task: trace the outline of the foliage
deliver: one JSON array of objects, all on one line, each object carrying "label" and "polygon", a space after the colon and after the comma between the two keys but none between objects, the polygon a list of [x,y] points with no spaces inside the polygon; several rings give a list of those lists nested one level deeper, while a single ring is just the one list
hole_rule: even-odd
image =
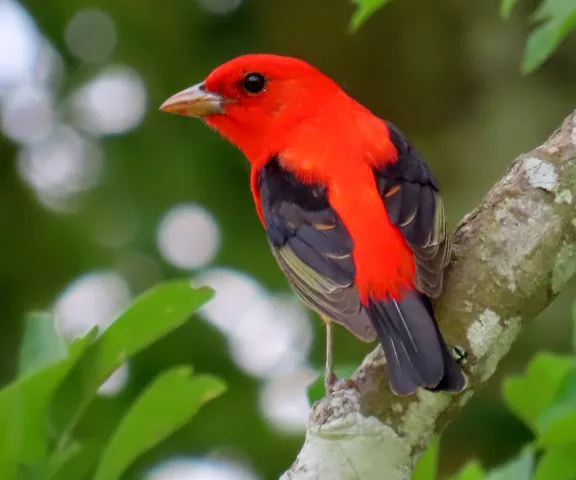
[{"label": "foliage", "polygon": [[[576,3],[572,0],[542,0],[532,17],[532,21],[537,24],[527,41],[522,66],[523,73],[529,73],[539,68],[559,46],[564,39],[576,26]],[[380,7],[386,4],[391,0],[353,0],[358,5],[351,22],[353,29],[357,29],[360,25]],[[504,19],[508,19],[518,0],[501,0],[501,15]]]},{"label": "foliage", "polygon": [[533,16],[533,21],[539,24],[531,34],[527,42],[523,63],[523,71],[527,73],[537,69],[558,47],[562,41],[576,26],[576,4],[571,0],[543,0],[539,7],[535,12]]},{"label": "foliage", "polygon": [[354,0],[354,2],[357,6],[356,10],[352,17],[351,24],[352,29],[355,30],[361,26],[373,13],[381,7],[390,2],[390,0]]},{"label": "foliage", "polygon": [[107,329],[98,336],[96,328],[67,346],[58,333],[53,316],[43,313],[31,313],[26,321],[26,329],[20,356],[20,377],[0,391],[0,469],[3,478],[60,480],[89,478],[115,480],[140,456],[186,423],[204,403],[221,394],[225,388],[222,381],[209,375],[191,375],[191,368],[187,366],[174,367],[159,375],[124,413],[115,430],[99,438],[83,438],[76,425],[84,418],[100,386],[122,363],[183,324],[191,314],[211,298],[213,292],[208,288],[193,289],[188,282],[172,280],[144,294]]},{"label": "foliage", "polygon": [[[507,463],[486,473],[476,461],[471,462],[450,480],[570,480],[576,478],[576,458],[574,454],[576,447],[576,339],[573,346],[575,353],[569,356],[562,356],[549,353],[539,353],[531,362],[523,374],[509,378],[504,382],[503,391],[504,400],[509,409],[530,428],[534,436],[534,440],[523,448],[521,452]],[[422,458],[417,467],[419,474],[418,479],[435,479],[437,448],[434,444]],[[576,332],[576,313],[574,319]]]}]

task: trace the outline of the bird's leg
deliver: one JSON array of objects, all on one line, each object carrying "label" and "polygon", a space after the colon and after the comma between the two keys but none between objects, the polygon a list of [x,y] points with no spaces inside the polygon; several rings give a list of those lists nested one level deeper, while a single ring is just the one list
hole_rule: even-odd
[{"label": "bird's leg", "polygon": [[325,386],[327,394],[330,394],[332,391],[334,386],[338,379],[334,373],[333,356],[333,325],[331,320],[324,317],[323,319],[325,323],[326,329],[326,358],[325,381]]}]

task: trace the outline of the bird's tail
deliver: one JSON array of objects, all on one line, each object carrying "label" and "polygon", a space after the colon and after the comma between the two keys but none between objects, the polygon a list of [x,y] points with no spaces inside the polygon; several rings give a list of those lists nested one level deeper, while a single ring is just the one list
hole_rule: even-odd
[{"label": "bird's tail", "polygon": [[412,394],[419,386],[435,391],[443,391],[458,392],[465,388],[466,380],[459,365],[449,352],[436,323],[430,301],[425,295],[412,290],[400,300],[389,299],[371,303],[368,307],[372,323],[382,344],[389,370],[391,388],[398,395]]}]

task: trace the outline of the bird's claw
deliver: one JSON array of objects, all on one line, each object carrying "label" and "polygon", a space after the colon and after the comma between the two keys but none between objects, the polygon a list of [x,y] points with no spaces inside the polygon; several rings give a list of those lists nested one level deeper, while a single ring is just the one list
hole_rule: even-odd
[{"label": "bird's claw", "polygon": [[328,396],[333,394],[339,391],[346,390],[350,389],[359,390],[358,386],[355,381],[351,378],[345,378],[339,379],[336,375],[332,373],[326,377],[325,382],[326,393]]},{"label": "bird's claw", "polygon": [[332,372],[328,374],[327,374],[325,378],[325,384],[326,394],[329,395],[333,393],[335,389],[335,387],[339,380],[337,376]]}]

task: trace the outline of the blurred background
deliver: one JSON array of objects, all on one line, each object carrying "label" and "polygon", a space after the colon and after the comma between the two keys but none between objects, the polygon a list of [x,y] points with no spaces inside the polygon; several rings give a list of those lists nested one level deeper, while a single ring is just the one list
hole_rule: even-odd
[{"label": "blurred background", "polygon": [[[347,28],[354,6],[347,0],[304,1],[234,0],[167,0],[159,3],[103,0],[0,0],[0,383],[13,379],[23,317],[30,309],[55,309],[63,332],[71,337],[84,333],[92,324],[107,326],[135,295],[165,279],[187,277],[216,288],[217,297],[189,324],[125,365],[103,386],[85,431],[94,435],[162,369],[173,364],[192,363],[197,371],[218,374],[230,385],[227,393],[207,406],[191,423],[138,462],[125,478],[212,480],[274,479],[291,464],[302,442],[308,410],[305,388],[323,366],[324,340],[322,323],[295,300],[269,251],[248,191],[248,167],[241,154],[198,121],[160,113],[157,106],[168,96],[203,79],[212,68],[239,54],[262,51],[303,57],[333,77],[354,97],[407,132],[431,164],[442,186],[450,228],[476,204],[517,155],[542,143],[576,104],[576,39],[572,36],[540,71],[526,78],[518,73],[533,2],[522,2],[507,23],[498,18],[498,2],[399,0],[380,10],[354,35]],[[489,466],[509,457],[530,435],[501,405],[500,394],[501,377],[522,369],[536,350],[568,351],[571,335],[570,311],[576,287],[574,283],[530,326],[483,393],[466,406],[463,415],[446,430],[442,447],[442,471],[448,474],[472,456]],[[336,339],[338,365],[357,365],[369,349],[339,328]]]}]

